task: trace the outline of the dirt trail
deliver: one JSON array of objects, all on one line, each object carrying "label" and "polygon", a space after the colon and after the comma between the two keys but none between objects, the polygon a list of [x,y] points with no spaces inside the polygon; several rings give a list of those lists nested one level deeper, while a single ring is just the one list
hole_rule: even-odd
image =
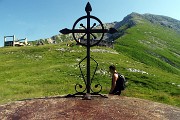
[{"label": "dirt trail", "polygon": [[19,101],[0,106],[0,120],[51,120],[89,120],[87,119],[94,120],[180,120],[180,108],[178,108],[150,101],[136,98],[117,96],[109,96],[109,98],[94,98],[91,100],[82,100],[79,98],[65,98],[59,97],[45,98]]}]

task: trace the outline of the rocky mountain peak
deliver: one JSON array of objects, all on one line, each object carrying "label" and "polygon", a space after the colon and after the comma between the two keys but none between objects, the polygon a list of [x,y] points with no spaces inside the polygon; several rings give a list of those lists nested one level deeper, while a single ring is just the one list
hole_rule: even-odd
[{"label": "rocky mountain peak", "polygon": [[180,32],[180,21],[172,18],[170,17],[159,15],[147,14],[143,14],[143,17],[149,21],[154,24],[158,24],[163,26],[166,27],[170,28],[178,32]]},{"label": "rocky mountain peak", "polygon": [[124,18],[122,21],[118,22],[114,22],[114,27],[117,29],[126,24],[127,24],[132,27],[133,26],[137,24],[138,23],[143,23],[144,20],[151,22],[152,24],[156,24],[166,27],[170,28],[178,32],[180,32],[180,21],[173,18],[161,15],[156,15],[147,13],[145,14],[141,14],[134,12],[132,12],[132,13],[128,15],[125,17]]}]

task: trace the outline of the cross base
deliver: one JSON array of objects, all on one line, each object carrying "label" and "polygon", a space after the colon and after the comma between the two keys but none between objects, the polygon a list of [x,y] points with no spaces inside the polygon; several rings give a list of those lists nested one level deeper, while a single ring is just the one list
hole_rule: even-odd
[{"label": "cross base", "polygon": [[98,97],[107,98],[109,97],[106,95],[101,94],[97,93],[87,93],[80,92],[73,94],[69,94],[64,97],[69,98],[82,97],[84,101],[85,100],[91,100],[93,96],[94,97]]}]

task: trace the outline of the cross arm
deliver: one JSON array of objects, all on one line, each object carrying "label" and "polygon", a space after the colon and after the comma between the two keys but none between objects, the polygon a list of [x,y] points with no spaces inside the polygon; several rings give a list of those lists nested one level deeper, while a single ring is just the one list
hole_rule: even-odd
[{"label": "cross arm", "polygon": [[[60,30],[59,32],[63,34],[76,33],[88,33],[88,31],[85,29],[75,29],[71,30],[67,28]],[[91,29],[89,32],[92,33],[108,33],[112,34],[116,32],[117,32],[117,30],[113,28],[108,29],[110,30],[106,29]]]}]

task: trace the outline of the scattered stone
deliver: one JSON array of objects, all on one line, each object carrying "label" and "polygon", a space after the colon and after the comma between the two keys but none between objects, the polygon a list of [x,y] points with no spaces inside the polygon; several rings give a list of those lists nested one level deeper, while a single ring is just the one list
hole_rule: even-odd
[{"label": "scattered stone", "polygon": [[78,58],[75,60],[79,62],[82,60]]},{"label": "scattered stone", "polygon": [[106,75],[109,73],[105,70],[101,69],[100,69],[96,71],[97,74]]},{"label": "scattered stone", "polygon": [[118,54],[119,54],[119,53],[115,51],[111,51],[103,49],[91,49],[91,52],[96,52],[105,53]]},{"label": "scattered stone", "polygon": [[83,51],[80,50],[71,50],[70,53],[79,53]]},{"label": "scattered stone", "polygon": [[36,55],[35,58],[42,58],[42,56]]},{"label": "scattered stone", "polygon": [[150,74],[144,71],[133,68],[128,68],[127,70],[131,72],[136,72],[144,74]]},{"label": "scattered stone", "polygon": [[175,85],[177,83],[172,83],[172,85]]},{"label": "scattered stone", "polygon": [[58,48],[60,49],[56,49],[56,51],[66,52],[68,50],[64,48]]}]

